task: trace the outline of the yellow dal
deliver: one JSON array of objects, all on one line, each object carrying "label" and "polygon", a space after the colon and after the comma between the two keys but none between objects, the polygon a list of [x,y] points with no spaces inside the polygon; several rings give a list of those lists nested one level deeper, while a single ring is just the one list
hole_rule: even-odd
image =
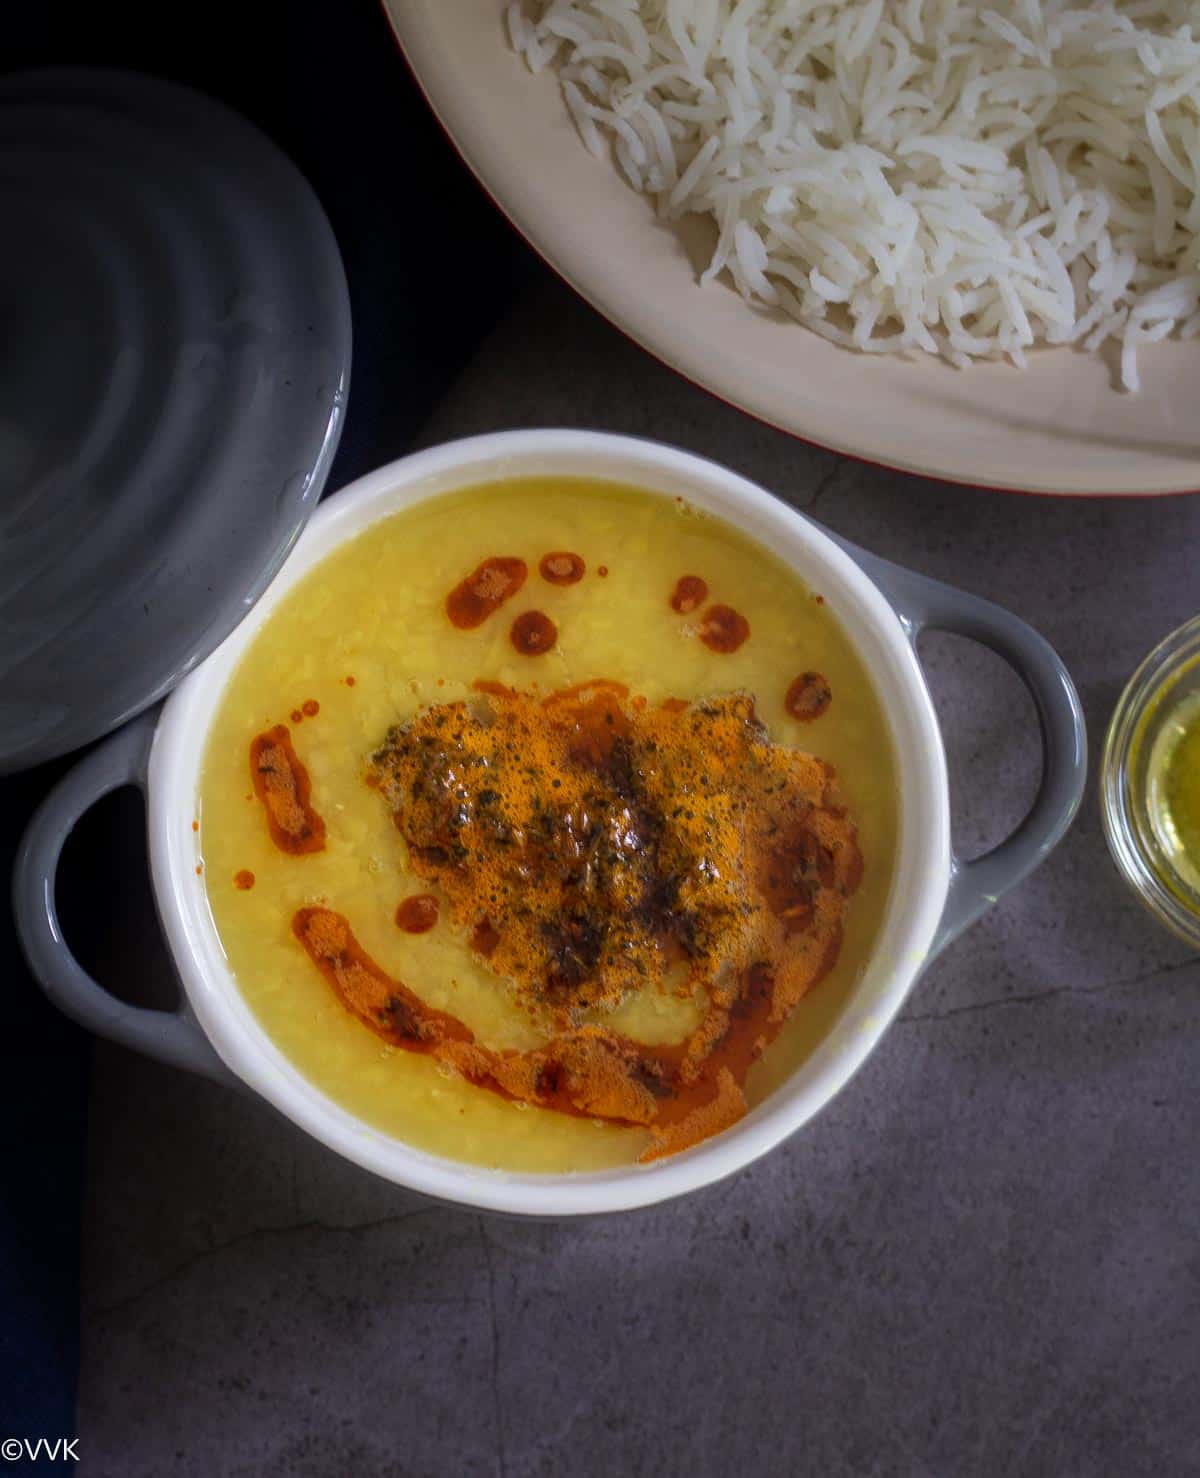
[{"label": "yellow dal", "polygon": [[[530,1171],[581,1171],[631,1163],[646,1143],[645,1133],[506,1102],[439,1069],[429,1059],[389,1047],[345,1011],[290,932],[295,909],[320,902],[345,914],[366,950],[432,1005],[463,1018],[489,1046],[523,1048],[539,1040],[533,1025],[443,917],[428,935],[405,935],[393,921],[399,900],[425,887],[406,871],[403,844],[378,794],[363,783],[365,761],[389,728],[429,704],[464,697],[477,677],[545,691],[597,677],[619,680],[652,701],[749,690],[774,740],[804,748],[832,762],[858,828],[866,865],[862,887],[849,904],[845,942],[837,969],[806,1000],[749,1078],[752,1104],[780,1082],[831,1028],[870,952],[888,897],[896,838],[897,799],[888,729],[862,665],[831,610],[774,556],[722,522],[679,502],[611,484],[569,479],[524,479],[467,488],[379,521],[310,571],[265,623],[227,686],[209,736],[200,796],[201,846],[211,910],[232,971],[263,1028],[309,1080],[359,1118],[424,1150],[485,1166]],[[260,804],[251,797],[248,750],[257,732],[287,722],[329,832],[325,852],[293,858],[273,848]],[[493,555],[521,556],[531,571],[524,589],[477,630],[457,632],[444,614],[445,594],[483,559]],[[731,605],[748,617],[752,637],[733,655],[714,654],[694,635],[698,618],[672,612],[667,599],[680,574],[701,575],[711,600]],[[612,1024],[645,1041],[678,1036],[688,1029],[688,1007],[669,996],[653,995],[624,1005]],[[782,703],[791,679],[811,668],[825,673],[834,694],[831,709],[813,724],[789,718]],[[533,607],[548,613],[559,629],[557,647],[539,658],[518,656],[507,635],[514,616]],[[555,588],[537,574],[540,556],[555,549],[576,552],[588,569],[579,584]],[[320,703],[320,715],[293,726],[288,716],[308,698]],[[232,879],[243,868],[255,874],[254,889],[239,892]]]}]

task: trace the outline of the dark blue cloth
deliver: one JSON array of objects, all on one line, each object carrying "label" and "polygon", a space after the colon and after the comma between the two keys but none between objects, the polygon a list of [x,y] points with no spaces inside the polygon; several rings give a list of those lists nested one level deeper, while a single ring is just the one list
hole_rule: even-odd
[{"label": "dark blue cloth", "polygon": [[[79,1229],[88,1044],[84,1034],[58,1015],[35,989],[20,957],[7,909],[0,917],[0,986],[2,990],[3,1068],[0,1072],[0,1438],[74,1434],[74,1394],[78,1347],[77,1325]],[[42,793],[66,765],[55,765],[0,782],[0,867],[8,878],[20,832]]]},{"label": "dark blue cloth", "polygon": [[[350,406],[330,489],[401,453],[479,340],[522,283],[541,269],[477,188],[433,120],[409,75],[377,0],[212,0],[183,14],[174,6],[47,0],[7,13],[1,63],[7,70],[47,64],[117,65],[189,83],[228,102],[258,124],[292,157],[314,186],[332,221],[346,265],[355,320]],[[0,1018],[4,1025],[0,1097],[0,1438],[73,1435],[78,1344],[79,1242],[89,1042],[43,1001],[21,961],[7,908],[0,915]],[[152,923],[137,803],[127,796],[110,798],[81,828],[65,860],[58,894],[65,928],[83,962],[106,978],[116,967],[157,972],[166,963],[120,945],[122,933],[145,937]],[[7,878],[20,832],[41,795],[72,760],[0,782],[0,866]],[[117,899],[113,878],[138,877]],[[412,199],[422,201],[420,223],[412,221]]]}]

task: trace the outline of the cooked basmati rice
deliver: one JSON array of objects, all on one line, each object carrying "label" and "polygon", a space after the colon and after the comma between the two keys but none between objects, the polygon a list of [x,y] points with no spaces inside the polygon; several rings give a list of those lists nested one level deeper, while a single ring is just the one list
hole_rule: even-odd
[{"label": "cooked basmati rice", "polygon": [[580,137],[593,154],[611,154],[632,187],[651,196],[664,219],[701,212],[717,225],[716,247],[700,282],[724,275],[747,300],[778,308],[835,343],[867,352],[930,352],[960,367],[972,359],[1004,356],[1021,366],[1031,345],[1076,343],[1093,352],[1110,338],[1119,342],[1122,383],[1136,391],[1138,344],[1200,334],[1200,54],[1199,0],[786,0],[510,0],[506,17],[511,42],[533,72],[554,66]]}]

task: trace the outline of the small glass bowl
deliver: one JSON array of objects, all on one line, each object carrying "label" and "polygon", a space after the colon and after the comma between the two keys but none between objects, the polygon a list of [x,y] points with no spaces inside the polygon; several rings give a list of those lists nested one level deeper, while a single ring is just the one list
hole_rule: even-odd
[{"label": "small glass bowl", "polygon": [[1200,709],[1200,615],[1169,635],[1145,658],[1128,683],[1117,704],[1107,733],[1101,767],[1102,815],[1107,842],[1117,866],[1145,906],[1173,932],[1200,950],[1200,873],[1186,860],[1162,819],[1156,793],[1160,764],[1181,718],[1192,718]]}]

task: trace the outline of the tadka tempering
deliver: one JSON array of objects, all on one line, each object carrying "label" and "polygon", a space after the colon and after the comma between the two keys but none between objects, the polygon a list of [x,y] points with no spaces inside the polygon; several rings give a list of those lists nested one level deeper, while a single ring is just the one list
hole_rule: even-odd
[{"label": "tadka tempering", "polygon": [[[670,698],[652,707],[619,684],[596,680],[543,697],[480,681],[477,699],[432,706],[389,732],[366,777],[390,808],[416,874],[440,890],[401,899],[394,920],[406,933],[425,933],[438,923],[442,900],[480,958],[558,1028],[544,1046],[520,1052],[484,1047],[460,1018],[431,1007],[366,953],[347,918],[323,903],[301,907],[292,918],[293,934],[345,1007],[385,1041],[435,1058],[478,1087],[542,1108],[650,1129],[648,1160],[675,1152],[727,1126],[745,1112],[745,1075],[805,995],[839,958],[845,901],[858,887],[863,865],[853,825],[835,798],[833,770],[821,760],[771,743],[748,695],[694,702]],[[274,844],[291,856],[324,849],[326,831],[287,727],[279,724],[251,741],[251,774]],[[650,1046],[580,1018],[582,1012],[613,1009],[631,992],[660,988],[682,967],[687,981],[678,994],[703,992],[708,1002],[699,1026],[683,1042]],[[445,615],[458,630],[474,630],[521,590],[529,574],[524,559],[487,558],[446,596]],[[745,616],[719,602],[704,609],[696,633],[714,653],[735,652],[751,635]],[[806,671],[789,688],[784,706],[791,717],[810,722],[828,709],[832,694],[822,674]],[[511,623],[511,644],[526,657],[551,650],[558,630],[546,613],[529,609]],[[581,556],[559,550],[542,556],[538,572],[551,585],[574,585],[586,571]],[[691,615],[709,598],[705,579],[684,574],[668,599],[673,611]],[[293,719],[317,714],[317,701],[307,699]],[[235,885],[252,887],[254,875],[242,872]]]},{"label": "tadka tempering", "polygon": [[[325,905],[304,907],[293,916],[293,933],[346,1008],[392,1045],[432,1056],[477,1086],[538,1107],[650,1129],[649,1159],[677,1151],[731,1124],[745,1111],[745,1076],[805,993],[829,972],[839,955],[844,901],[857,889],[862,865],[853,825],[833,797],[833,774],[825,762],[769,741],[748,697],[651,706],[616,684],[598,682],[540,697],[491,685],[479,698],[432,706],[393,730],[371,763],[374,786],[390,808],[417,876],[437,885],[454,921],[493,970],[558,1025],[554,1037],[537,1050],[501,1052],[485,1047],[459,1017],[430,1007],[366,953],[346,916]],[[615,1007],[629,992],[663,988],[673,967],[686,971],[688,993],[703,989],[709,1002],[699,1027],[681,1043],[649,1046],[579,1018],[581,1012]]]}]

